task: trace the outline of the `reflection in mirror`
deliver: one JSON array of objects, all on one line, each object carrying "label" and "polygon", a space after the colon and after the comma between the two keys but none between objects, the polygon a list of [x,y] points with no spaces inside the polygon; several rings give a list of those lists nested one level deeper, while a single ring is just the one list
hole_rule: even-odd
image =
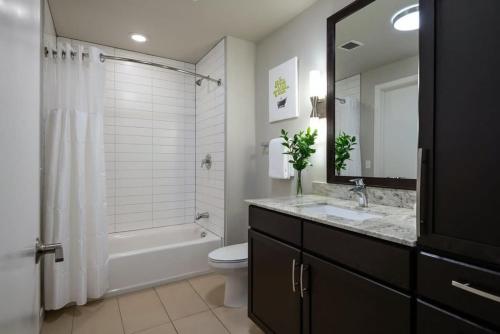
[{"label": "reflection in mirror", "polygon": [[377,0],[337,22],[335,32],[335,176],[353,176],[416,179],[418,132],[418,5],[418,0]]}]

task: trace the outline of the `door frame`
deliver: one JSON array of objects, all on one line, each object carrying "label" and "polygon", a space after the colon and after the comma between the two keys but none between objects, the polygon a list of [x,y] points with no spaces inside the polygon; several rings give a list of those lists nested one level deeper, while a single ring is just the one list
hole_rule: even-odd
[{"label": "door frame", "polygon": [[382,126],[384,119],[384,114],[383,112],[385,105],[384,93],[389,90],[393,89],[406,87],[411,85],[416,84],[418,92],[418,74],[413,75],[390,81],[375,85],[374,92],[375,99],[374,110],[374,156],[373,161],[374,175],[379,175],[385,170],[384,162],[382,150],[384,135],[384,131],[382,131]]}]

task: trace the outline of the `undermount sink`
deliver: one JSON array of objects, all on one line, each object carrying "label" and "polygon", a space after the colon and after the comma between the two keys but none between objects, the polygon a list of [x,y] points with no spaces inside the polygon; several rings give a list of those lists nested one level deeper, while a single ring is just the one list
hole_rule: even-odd
[{"label": "undermount sink", "polygon": [[332,216],[344,219],[356,221],[362,221],[376,218],[380,218],[383,216],[377,214],[354,210],[343,208],[338,207],[324,203],[316,204],[301,205],[296,207],[300,208],[302,213],[309,214],[316,214],[323,215]]}]

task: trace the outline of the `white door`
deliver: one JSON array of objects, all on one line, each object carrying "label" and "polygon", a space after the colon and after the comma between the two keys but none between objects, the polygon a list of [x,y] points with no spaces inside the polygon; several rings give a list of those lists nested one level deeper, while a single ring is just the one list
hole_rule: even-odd
[{"label": "white door", "polygon": [[35,264],[35,240],[39,233],[40,164],[39,139],[40,91],[40,0],[0,0],[0,7],[0,334],[34,334],[38,332],[39,323],[38,318],[40,306],[39,290],[40,284],[39,266]]},{"label": "white door", "polygon": [[389,177],[416,178],[418,137],[418,76],[416,75],[375,86],[374,156],[374,175],[377,177]]}]

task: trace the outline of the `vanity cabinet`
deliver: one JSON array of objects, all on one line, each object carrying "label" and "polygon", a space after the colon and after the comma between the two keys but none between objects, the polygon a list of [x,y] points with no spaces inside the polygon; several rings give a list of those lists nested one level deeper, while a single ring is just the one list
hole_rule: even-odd
[{"label": "vanity cabinet", "polygon": [[301,304],[299,288],[297,284],[301,252],[296,248],[252,230],[249,230],[249,237],[249,305],[248,310],[254,320],[264,329],[277,333],[284,333],[297,334],[301,332]]},{"label": "vanity cabinet", "polygon": [[[248,309],[249,317],[268,333],[291,333],[393,334],[411,333],[411,320],[412,298],[405,289],[410,287],[409,269],[412,249],[408,247],[404,247],[361,235],[308,221],[250,205],[249,212],[250,222],[249,239],[249,302]],[[387,264],[401,264],[401,268],[390,268]],[[298,236],[299,244],[291,243],[296,241]],[[285,236],[279,235],[282,230]],[[397,279],[389,279],[392,275]]]},{"label": "vanity cabinet", "polygon": [[418,321],[417,334],[427,334],[431,333],[448,334],[455,334],[459,333],[470,334],[491,334],[498,333],[482,326],[441,309],[432,305],[419,300],[417,303],[417,313]]},{"label": "vanity cabinet", "polygon": [[304,268],[303,287],[303,333],[377,333],[381,334],[396,333],[401,334],[410,333],[411,297],[341,267],[318,258],[307,253],[303,253],[303,264]]},{"label": "vanity cabinet", "polygon": [[468,258],[475,262],[489,264],[500,268],[500,225],[498,221],[498,209],[500,205],[498,168],[500,161],[499,144],[500,140],[498,102],[498,88],[500,84],[500,71],[497,64],[500,54],[500,28],[497,15],[500,11],[500,0],[420,0],[421,27],[420,32],[420,88],[419,107],[420,147],[422,151],[420,201],[420,245],[426,247]]}]

